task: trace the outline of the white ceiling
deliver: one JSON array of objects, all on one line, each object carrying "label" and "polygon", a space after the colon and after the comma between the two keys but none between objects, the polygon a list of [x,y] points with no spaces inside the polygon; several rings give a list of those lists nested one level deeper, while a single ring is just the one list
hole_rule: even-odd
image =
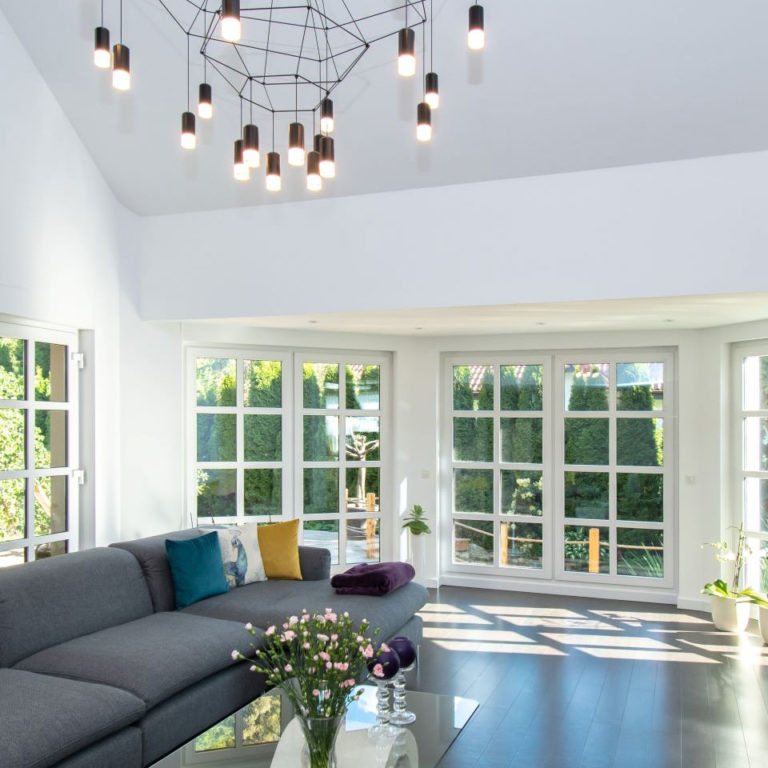
[{"label": "white ceiling", "polygon": [[[265,317],[216,321],[218,325],[232,324],[262,328],[424,336],[523,333],[700,329],[764,319],[768,318],[768,293],[670,297],[626,300],[611,300],[409,310]],[[209,323],[201,321],[186,324],[191,328]]]},{"label": "white ceiling", "polygon": [[[485,0],[488,47],[481,55],[465,50],[468,0],[435,0],[435,69],[440,73],[442,105],[435,117],[435,139],[430,146],[418,146],[415,137],[415,106],[420,97],[418,81],[403,81],[394,74],[394,41],[376,44],[336,92],[338,178],[321,194],[335,196],[574,171],[768,149],[768,2],[756,0]],[[178,147],[180,114],[185,108],[185,38],[155,0],[125,0],[125,41],[131,48],[134,89],[126,95],[112,91],[107,74],[91,66],[93,28],[98,22],[99,0],[47,0],[43,2],[0,1],[0,6],[120,200],[137,213],[152,214],[222,208],[306,199],[301,171],[284,168],[284,192],[271,196],[263,190],[263,171],[246,186],[231,180],[232,142],[238,132],[239,110],[236,99],[216,80],[217,114],[213,124],[199,127],[200,147],[192,156]],[[118,0],[106,0],[108,26],[116,36]],[[278,144],[283,144],[287,126],[278,127]],[[268,136],[266,117],[261,117],[262,137]],[[186,0],[165,0],[174,7]]]}]

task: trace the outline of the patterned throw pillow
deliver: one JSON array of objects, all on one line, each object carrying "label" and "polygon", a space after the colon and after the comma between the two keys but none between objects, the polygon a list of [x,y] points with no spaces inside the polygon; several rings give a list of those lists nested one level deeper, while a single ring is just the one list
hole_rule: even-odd
[{"label": "patterned throw pillow", "polygon": [[[218,534],[224,571],[229,587],[233,588],[254,582],[267,580],[260,550],[256,523],[233,526],[214,526],[213,530]],[[208,528],[200,531],[212,530]]]}]

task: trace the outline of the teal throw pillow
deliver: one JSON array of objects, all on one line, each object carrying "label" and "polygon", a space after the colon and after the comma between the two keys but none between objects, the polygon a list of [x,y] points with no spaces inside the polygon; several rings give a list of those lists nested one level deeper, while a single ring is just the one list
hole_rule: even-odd
[{"label": "teal throw pillow", "polygon": [[165,545],[174,582],[176,603],[177,609],[181,609],[205,598],[227,592],[228,586],[222,564],[222,558],[218,535],[214,532],[196,538],[182,541],[166,540]]}]

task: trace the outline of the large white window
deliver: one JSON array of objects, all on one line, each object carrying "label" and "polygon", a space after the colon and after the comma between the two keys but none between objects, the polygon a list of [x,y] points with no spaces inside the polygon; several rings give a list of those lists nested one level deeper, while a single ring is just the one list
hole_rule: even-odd
[{"label": "large white window", "polygon": [[78,460],[77,369],[77,335],[16,325],[0,324],[0,567],[65,553],[77,549],[79,473],[74,473]]}]

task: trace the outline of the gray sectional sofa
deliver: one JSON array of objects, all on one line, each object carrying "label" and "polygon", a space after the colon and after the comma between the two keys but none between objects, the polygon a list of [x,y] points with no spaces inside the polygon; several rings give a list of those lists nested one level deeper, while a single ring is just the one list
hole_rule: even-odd
[{"label": "gray sectional sofa", "polygon": [[383,641],[399,633],[420,640],[421,620],[413,614],[426,602],[427,590],[413,582],[385,597],[337,596],[329,582],[330,556],[327,550],[300,546],[300,563],[304,581],[268,581],[246,585],[176,611],[172,579],[164,547],[165,538],[184,539],[200,535],[197,529],[125,542],[0,570],[0,764],[5,768],[144,768],[264,692],[264,678],[249,671],[247,664],[232,662],[231,651],[236,648],[247,652],[253,639],[243,628],[246,621],[263,628],[303,609],[349,611],[355,621],[367,617]]}]

